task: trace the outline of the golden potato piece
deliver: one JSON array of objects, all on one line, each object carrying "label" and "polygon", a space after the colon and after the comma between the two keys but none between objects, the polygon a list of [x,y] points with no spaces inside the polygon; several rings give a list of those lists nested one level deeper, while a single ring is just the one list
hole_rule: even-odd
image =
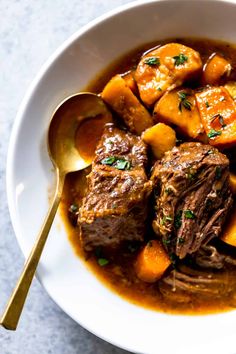
[{"label": "golden potato piece", "polygon": [[161,123],[159,123],[146,130],[142,135],[142,137],[143,141],[150,145],[152,149],[154,155],[157,159],[161,159],[164,155],[164,153],[172,149],[176,144],[176,135],[174,130],[170,127],[165,124]]},{"label": "golden potato piece", "polygon": [[127,125],[131,132],[135,133],[140,134],[145,130],[153,125],[153,120],[150,114],[147,110],[139,101],[125,81],[120,75],[116,75],[110,80],[103,90],[101,95],[103,99],[124,121],[126,125]]},{"label": "golden potato piece", "polygon": [[146,105],[150,106],[154,104],[166,91],[182,85],[184,81],[188,80],[198,75],[202,68],[202,62],[199,53],[189,47],[176,43],[169,43],[154,50],[142,57],[137,67],[135,74],[135,79],[138,86],[141,99]]},{"label": "golden potato piece", "polygon": [[177,130],[184,135],[191,138],[197,138],[203,131],[203,127],[201,122],[199,113],[197,107],[195,98],[194,93],[191,89],[183,88],[181,89],[176,89],[170,92],[167,92],[156,104],[154,108],[154,120],[158,122],[162,122],[171,125],[175,125]]},{"label": "golden potato piece", "polygon": [[203,76],[203,80],[204,84],[207,84],[214,85],[219,83],[221,79],[224,75],[228,76],[230,74],[231,68],[231,64],[225,59],[219,55],[215,54],[209,58],[205,66],[204,65]]}]

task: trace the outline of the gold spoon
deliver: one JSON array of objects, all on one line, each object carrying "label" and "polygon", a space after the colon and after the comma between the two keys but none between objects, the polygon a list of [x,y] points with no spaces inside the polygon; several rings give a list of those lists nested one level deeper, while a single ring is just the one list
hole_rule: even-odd
[{"label": "gold spoon", "polygon": [[[75,141],[77,133],[82,121],[89,118],[101,119],[102,124],[112,122],[112,117],[106,106],[100,97],[95,94],[85,92],[73,95],[63,101],[56,109],[54,113],[49,127],[48,136],[48,152],[56,171],[57,181],[55,194],[52,203],[40,232],[31,252],[25,264],[21,275],[9,300],[5,311],[0,321],[0,324],[8,330],[15,330],[17,326],[29,289],[37,267],[53,221],[60,202],[66,174],[70,172],[81,170],[87,167],[91,164],[91,158],[86,160],[81,155],[78,148],[75,147]],[[77,146],[79,148],[79,140]]]}]

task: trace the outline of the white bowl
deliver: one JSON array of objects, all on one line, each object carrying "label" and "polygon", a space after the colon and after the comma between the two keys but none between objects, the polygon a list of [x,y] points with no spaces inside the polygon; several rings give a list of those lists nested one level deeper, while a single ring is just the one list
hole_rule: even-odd
[{"label": "white bowl", "polygon": [[[32,84],[21,105],[13,129],[8,157],[7,174],[7,189],[10,212],[15,232],[22,251],[26,257],[36,237],[49,206],[48,191],[52,189],[54,180],[51,164],[47,155],[46,136],[49,120],[54,109],[65,97],[83,89],[92,78],[116,58],[143,43],[174,37],[203,37],[226,40],[230,42],[236,42],[236,5],[233,1],[201,0],[183,1],[139,1],[122,7],[103,16],[81,29],[65,42],[46,63]],[[55,221],[38,268],[38,277],[49,294],[60,307],[77,322],[99,337],[128,350],[140,353],[216,353],[224,354],[236,352],[235,332],[236,324],[236,311],[214,315],[200,316],[181,316],[164,314],[142,308],[128,302],[106,288],[85,266],[75,255],[67,238],[62,221],[58,216]]]}]

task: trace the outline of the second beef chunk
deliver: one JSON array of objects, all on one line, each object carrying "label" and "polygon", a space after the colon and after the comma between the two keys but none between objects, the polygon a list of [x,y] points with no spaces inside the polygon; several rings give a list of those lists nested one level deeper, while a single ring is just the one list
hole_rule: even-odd
[{"label": "second beef chunk", "polygon": [[191,143],[186,143],[174,148],[166,154],[164,158],[154,166],[152,177],[155,187],[156,216],[153,222],[153,228],[156,234],[162,237],[162,241],[169,253],[173,253],[182,259],[188,254],[194,253],[200,248],[202,244],[207,244],[213,237],[218,237],[220,233],[227,214],[232,204],[232,196],[229,187],[229,161],[227,157],[211,146],[193,142]]},{"label": "second beef chunk", "polygon": [[147,200],[151,190],[151,183],[147,178],[145,171],[145,167],[147,162],[147,148],[140,138],[111,126],[106,128],[102,137],[97,147],[91,173],[87,176],[88,188],[88,192],[79,211],[78,223],[81,230],[81,236],[84,248],[88,251],[93,249],[98,246],[118,247],[123,241],[143,241],[147,214]]}]

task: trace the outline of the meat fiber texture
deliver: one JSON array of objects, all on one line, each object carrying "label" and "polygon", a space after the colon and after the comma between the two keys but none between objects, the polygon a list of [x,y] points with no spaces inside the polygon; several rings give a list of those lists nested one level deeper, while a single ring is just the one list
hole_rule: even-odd
[{"label": "meat fiber texture", "polygon": [[175,254],[182,260],[187,254],[191,254],[197,251],[202,245],[206,244],[213,238],[219,236],[224,222],[229,211],[233,201],[229,186],[229,161],[227,157],[211,146],[195,142],[181,144],[179,147],[174,147],[171,151],[167,152],[162,160],[154,165],[152,176],[155,190],[156,213],[153,223],[153,228],[156,234],[161,237],[163,243],[170,254]]},{"label": "meat fiber texture", "polygon": [[[145,171],[145,167],[147,163],[147,148],[144,142],[138,137],[114,127],[113,125],[105,128],[104,133],[97,147],[91,173],[87,177],[88,192],[82,203],[79,213],[78,223],[80,227],[83,246],[85,250],[89,251],[99,246],[110,247],[114,248],[119,246],[125,241],[143,241],[144,237],[147,214],[148,200],[152,187],[152,182],[148,181]],[[120,159],[128,162],[128,168],[122,169],[115,168],[115,164],[108,165],[104,163],[107,158]]]}]

